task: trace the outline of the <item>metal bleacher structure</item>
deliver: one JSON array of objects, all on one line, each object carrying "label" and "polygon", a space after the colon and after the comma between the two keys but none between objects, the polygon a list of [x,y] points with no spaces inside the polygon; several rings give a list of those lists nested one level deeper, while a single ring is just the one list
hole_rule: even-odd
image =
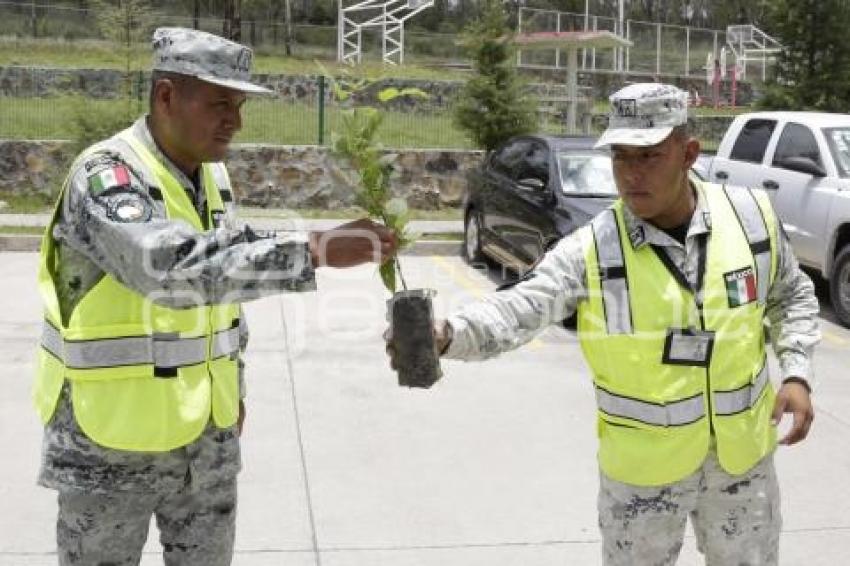
[{"label": "metal bleacher structure", "polygon": [[382,59],[385,64],[398,65],[404,63],[404,26],[406,21],[423,10],[433,6],[434,0],[364,0],[345,7],[345,0],[339,0],[338,17],[338,46],[337,61],[356,65],[362,61],[362,33],[367,28],[380,28],[382,41]]},{"label": "metal bleacher structure", "polygon": [[752,25],[733,25],[726,28],[727,44],[734,55],[737,66],[740,70],[739,75],[742,79],[746,78],[748,63],[761,63],[761,79],[765,81],[767,74],[767,64],[773,61],[778,53],[782,51],[782,45],[775,39]]},{"label": "metal bleacher structure", "polygon": [[[761,80],[766,79],[768,67],[783,48],[778,41],[753,25],[733,25],[724,30],[718,30],[599,16],[586,13],[576,13],[520,7],[518,33],[607,30],[632,43],[632,47],[624,47],[611,53],[601,53],[596,49],[583,50],[580,64],[582,71],[648,74],[652,76],[668,75],[697,76],[707,69],[702,64],[709,52],[712,60],[719,57],[721,50],[725,47],[746,76],[746,66],[756,64],[761,66]],[[530,68],[555,69],[563,68],[564,59],[559,51],[553,49],[551,57],[539,52],[537,57],[528,57],[521,51],[518,55],[518,66]]]},{"label": "metal bleacher structure", "polygon": [[[770,67],[783,48],[778,41],[753,25],[733,25],[724,30],[718,30],[640,21],[594,15],[521,7],[518,20],[518,36],[606,31],[622,40],[622,45],[613,49],[588,48],[580,50],[579,67],[581,72],[630,75],[626,80],[636,80],[635,76],[645,76],[650,80],[657,80],[664,75],[695,78],[705,75],[704,93],[713,93],[714,100],[719,98],[716,74],[720,65],[719,81],[732,77],[728,103],[735,104],[736,81],[765,81]],[[538,90],[538,101],[540,114],[548,118],[566,116],[568,105],[576,101],[583,105],[582,114],[592,102],[591,88],[587,85],[574,87],[570,95],[565,85],[554,84]],[[565,49],[553,46],[547,51],[545,45],[537,46],[533,52],[524,45],[518,45],[517,65],[522,68],[555,71],[567,71]],[[698,89],[693,89],[694,104],[701,104]],[[566,119],[566,129],[570,132],[573,121]]]}]

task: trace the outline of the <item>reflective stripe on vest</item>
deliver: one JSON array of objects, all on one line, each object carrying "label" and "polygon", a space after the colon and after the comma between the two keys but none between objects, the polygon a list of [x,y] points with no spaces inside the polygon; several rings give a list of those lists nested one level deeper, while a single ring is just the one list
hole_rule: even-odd
[{"label": "reflective stripe on vest", "polygon": [[769,380],[769,375],[766,360],[754,382],[736,390],[730,391],[714,392],[714,402],[715,414],[722,416],[727,416],[736,414],[749,409],[757,403],[765,389]]},{"label": "reflective stripe on vest", "polygon": [[594,238],[603,296],[603,300],[607,329],[609,334],[632,334],[632,324],[627,281],[623,255],[616,216],[613,210],[607,210],[595,217],[591,224]]},{"label": "reflective stripe on vest", "polygon": [[[702,395],[664,404],[652,403],[613,394],[597,386],[596,391],[597,406],[600,410],[609,415],[633,420],[656,426],[678,426],[695,422],[705,416],[705,407]],[[758,401],[768,383],[768,372],[766,362],[753,383],[733,391],[714,392],[713,399],[715,413],[720,416],[733,415],[752,408]]]},{"label": "reflective stripe on vest", "polygon": [[750,190],[736,190],[730,191],[724,184],[723,189],[733,208],[745,233],[755,261],[757,289],[757,298],[760,304],[764,304],[768,294],[771,266],[771,253],[770,240],[766,223],[754,196]]},{"label": "reflective stripe on vest", "polygon": [[[205,336],[194,338],[180,338],[173,334],[161,334],[149,336],[136,336],[90,340],[63,340],[59,331],[49,322],[45,320],[41,342],[41,346],[70,369],[92,369],[149,364],[159,367],[172,368],[184,367],[207,362],[207,340]],[[239,349],[239,335],[238,324],[232,328],[214,333],[211,360],[237,353]]]},{"label": "reflective stripe on vest", "polygon": [[704,401],[702,394],[685,399],[665,404],[652,403],[613,394],[597,386],[596,391],[596,397],[598,408],[609,415],[639,421],[647,424],[661,426],[678,426],[693,423],[704,417],[705,413]]}]

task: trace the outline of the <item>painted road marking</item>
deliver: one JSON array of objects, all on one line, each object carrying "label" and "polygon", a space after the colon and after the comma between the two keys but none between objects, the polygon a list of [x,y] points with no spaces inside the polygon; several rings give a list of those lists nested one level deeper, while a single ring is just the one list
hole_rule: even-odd
[{"label": "painted road marking", "polygon": [[828,330],[823,330],[822,334],[825,340],[833,344],[840,346],[850,346],[850,340],[841,337]]},{"label": "painted road marking", "polygon": [[481,297],[487,290],[484,286],[473,281],[463,272],[456,269],[456,266],[441,256],[428,256],[430,260],[447,273],[454,282],[461,287],[477,298]]}]

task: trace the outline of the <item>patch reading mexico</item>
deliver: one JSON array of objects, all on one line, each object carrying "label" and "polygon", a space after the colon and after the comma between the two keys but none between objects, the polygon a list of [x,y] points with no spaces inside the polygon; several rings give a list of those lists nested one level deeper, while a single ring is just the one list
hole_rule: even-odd
[{"label": "patch reading mexico", "polygon": [[757,296],[755,275],[752,267],[748,267],[723,274],[727,292],[728,303],[730,307],[737,307],[747,304],[756,300]]},{"label": "patch reading mexico", "polygon": [[109,212],[109,218],[117,222],[125,223],[144,222],[150,219],[151,215],[151,209],[144,202],[137,199],[131,199],[127,198],[119,201],[110,207]]},{"label": "patch reading mexico", "polygon": [[130,177],[128,169],[123,165],[115,165],[115,166],[104,169],[88,177],[88,184],[91,191],[95,196],[108,189],[115,187],[130,186]]}]

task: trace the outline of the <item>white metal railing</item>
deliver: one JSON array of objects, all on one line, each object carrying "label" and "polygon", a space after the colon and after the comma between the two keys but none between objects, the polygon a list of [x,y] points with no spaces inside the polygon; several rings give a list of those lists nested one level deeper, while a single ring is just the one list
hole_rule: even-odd
[{"label": "white metal railing", "polygon": [[782,49],[782,45],[775,39],[753,25],[735,25],[727,27],[727,36],[729,45],[741,70],[741,78],[745,77],[748,63],[753,62],[761,62],[762,80],[766,80],[767,68],[767,63],[775,61],[775,57]]}]

